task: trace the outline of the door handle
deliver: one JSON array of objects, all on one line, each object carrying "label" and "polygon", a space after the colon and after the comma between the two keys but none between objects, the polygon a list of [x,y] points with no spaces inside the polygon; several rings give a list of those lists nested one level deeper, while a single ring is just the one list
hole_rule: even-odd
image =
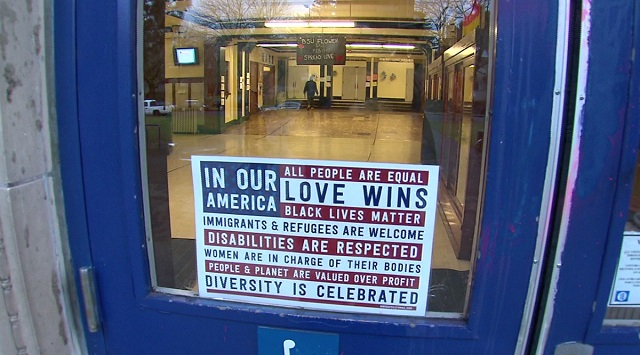
[{"label": "door handle", "polygon": [[95,279],[93,267],[81,267],[79,270],[81,287],[84,303],[86,321],[87,321],[88,330],[93,333],[97,332],[99,328],[100,322],[97,303],[97,299],[95,285]]}]

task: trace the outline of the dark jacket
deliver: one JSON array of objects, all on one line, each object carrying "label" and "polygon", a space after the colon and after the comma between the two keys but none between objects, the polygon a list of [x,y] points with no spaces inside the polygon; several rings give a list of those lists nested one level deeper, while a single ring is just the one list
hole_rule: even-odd
[{"label": "dark jacket", "polygon": [[312,80],[308,80],[305,84],[303,91],[303,94],[307,95],[309,97],[315,96],[318,92],[316,83]]}]

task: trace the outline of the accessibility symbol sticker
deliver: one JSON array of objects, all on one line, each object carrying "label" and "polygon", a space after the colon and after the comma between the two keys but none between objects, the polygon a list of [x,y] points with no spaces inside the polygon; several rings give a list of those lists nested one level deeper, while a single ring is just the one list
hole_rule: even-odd
[{"label": "accessibility symbol sticker", "polygon": [[339,339],[339,334],[337,334],[281,329],[265,327],[258,327],[258,355],[338,355]]},{"label": "accessibility symbol sticker", "polygon": [[629,299],[629,291],[617,291],[615,295],[615,298],[617,302],[627,302]]}]

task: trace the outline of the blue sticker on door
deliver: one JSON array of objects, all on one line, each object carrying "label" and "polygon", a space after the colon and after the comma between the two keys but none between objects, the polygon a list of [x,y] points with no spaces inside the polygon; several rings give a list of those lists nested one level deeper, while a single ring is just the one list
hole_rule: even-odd
[{"label": "blue sticker on door", "polygon": [[338,334],[323,333],[260,327],[258,329],[258,355],[337,355],[339,338]]}]

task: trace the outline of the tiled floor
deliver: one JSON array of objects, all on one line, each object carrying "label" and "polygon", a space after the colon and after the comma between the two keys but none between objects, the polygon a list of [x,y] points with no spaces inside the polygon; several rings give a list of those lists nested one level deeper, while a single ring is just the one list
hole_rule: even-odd
[{"label": "tiled floor", "polygon": [[[172,237],[191,239],[195,237],[193,191],[190,161],[192,155],[252,156],[261,157],[372,162],[385,162],[415,164],[420,162],[422,115],[417,113],[367,111],[361,110],[277,110],[253,114],[247,122],[228,128],[223,134],[209,135],[175,134],[173,138],[175,145],[174,151],[168,158],[168,171]],[[470,269],[470,262],[456,259],[441,218],[437,214],[433,248],[432,267],[465,271]]]}]

